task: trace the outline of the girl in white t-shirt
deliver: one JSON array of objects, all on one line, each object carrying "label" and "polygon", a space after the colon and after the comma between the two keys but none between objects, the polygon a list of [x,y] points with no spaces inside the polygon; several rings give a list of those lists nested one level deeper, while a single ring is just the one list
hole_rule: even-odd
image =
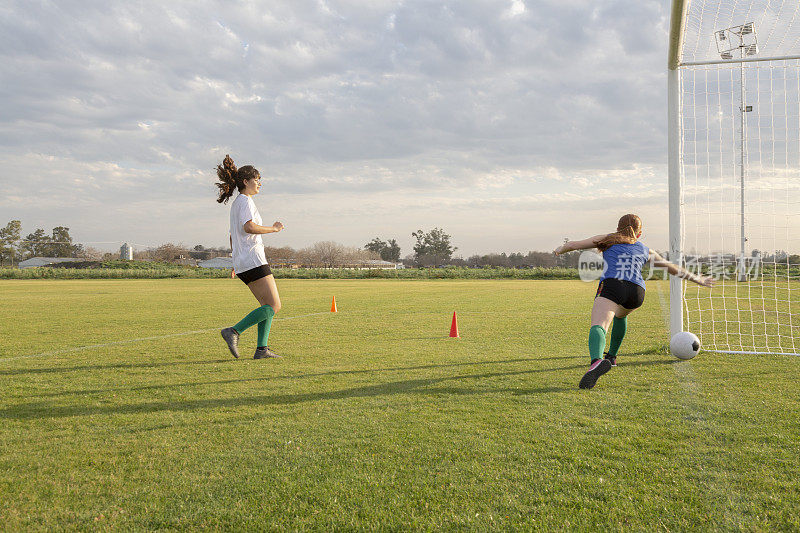
[{"label": "girl in white t-shirt", "polygon": [[234,326],[223,329],[221,333],[233,356],[239,358],[238,341],[240,334],[253,325],[258,324],[258,340],[254,359],[280,357],[266,346],[273,316],[280,310],[281,304],[277,286],[265,256],[261,235],[281,231],[284,227],[281,222],[276,222],[271,226],[262,226],[262,219],[253,201],[252,196],[259,193],[261,186],[261,178],[258,170],[249,165],[237,169],[229,155],[226,155],[222,165],[217,165],[217,171],[219,194],[218,203],[226,203],[237,189],[239,193],[232,204],[230,214],[230,238],[234,269],[237,275],[248,287],[261,305],[252,311]]}]

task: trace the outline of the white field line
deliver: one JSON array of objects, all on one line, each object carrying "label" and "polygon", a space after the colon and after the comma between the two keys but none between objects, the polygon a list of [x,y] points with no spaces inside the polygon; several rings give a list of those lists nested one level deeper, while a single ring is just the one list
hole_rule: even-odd
[{"label": "white field line", "polygon": [[[165,339],[198,334],[221,330],[224,326],[219,328],[211,328],[170,334],[158,336],[144,337],[83,346],[73,348],[20,356],[0,358],[0,362],[11,361],[22,359],[52,356],[105,347],[129,344],[140,342]],[[302,315],[287,317],[275,318],[274,321],[283,321],[327,314],[331,312],[320,312]]]}]

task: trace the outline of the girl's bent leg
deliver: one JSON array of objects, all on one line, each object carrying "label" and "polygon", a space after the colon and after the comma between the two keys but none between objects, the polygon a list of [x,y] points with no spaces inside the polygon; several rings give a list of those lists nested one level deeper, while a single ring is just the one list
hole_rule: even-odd
[{"label": "girl's bent leg", "polygon": [[273,316],[280,310],[281,306],[280,298],[275,280],[273,274],[257,280],[253,281],[248,286],[253,294],[262,306],[273,310],[264,319],[258,322],[258,333],[257,348],[266,350]]},{"label": "girl's bent leg", "polygon": [[592,310],[591,319],[591,326],[599,325],[607,332],[614,316],[618,316],[624,308],[618,304],[602,296],[599,296],[595,298]]},{"label": "girl's bent leg", "polygon": [[627,317],[614,317],[612,327],[610,344],[608,352],[609,359],[617,356],[618,351],[627,331]]},{"label": "girl's bent leg", "polygon": [[269,305],[273,309],[275,313],[279,312],[281,305],[280,298],[274,276],[271,274],[267,276],[251,282],[248,286],[254,296],[262,306]]},{"label": "girl's bent leg", "polygon": [[606,333],[619,305],[612,301],[604,297],[596,297],[594,301],[592,312],[592,324],[589,331],[588,344],[590,358],[590,362],[594,362],[602,357],[606,342]]},{"label": "girl's bent leg", "polygon": [[232,327],[239,335],[252,326],[268,319],[271,319],[274,314],[274,312],[269,305],[264,305],[257,308],[252,311],[236,324]]}]

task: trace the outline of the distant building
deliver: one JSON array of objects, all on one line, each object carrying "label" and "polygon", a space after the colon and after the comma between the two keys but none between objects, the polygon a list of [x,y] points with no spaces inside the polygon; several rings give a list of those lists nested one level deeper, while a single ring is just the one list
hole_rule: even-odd
[{"label": "distant building", "polygon": [[198,261],[189,257],[184,256],[186,255],[181,254],[175,259],[169,262],[175,264],[179,264],[185,266],[198,266]]},{"label": "distant building", "polygon": [[342,264],[339,268],[368,269],[391,269],[404,268],[396,263],[377,259],[367,259],[365,260],[357,260],[353,262],[347,262]]},{"label": "distant building", "polygon": [[128,243],[124,243],[120,249],[120,259],[129,261],[133,259],[133,249]]},{"label": "distant building", "polygon": [[391,269],[405,268],[400,264],[397,263],[376,259],[374,260],[365,260],[360,267],[363,268]]},{"label": "distant building", "polygon": [[74,262],[81,262],[85,260],[77,258],[49,257],[33,257],[20,262],[18,265],[20,269],[39,267],[46,267],[57,263]]},{"label": "distant building", "polygon": [[217,257],[211,259],[200,261],[197,264],[198,267],[206,268],[227,269],[233,269],[233,259],[230,257]]}]

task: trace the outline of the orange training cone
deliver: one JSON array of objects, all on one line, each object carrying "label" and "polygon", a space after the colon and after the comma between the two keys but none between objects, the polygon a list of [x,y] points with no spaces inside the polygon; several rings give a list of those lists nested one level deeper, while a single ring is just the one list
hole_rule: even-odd
[{"label": "orange training cone", "polygon": [[331,312],[337,312],[337,309],[335,297],[334,295],[332,302],[331,308]]},{"label": "orange training cone", "polygon": [[454,310],[451,326],[449,337],[454,338],[458,338],[460,337],[458,329],[456,313]]}]

